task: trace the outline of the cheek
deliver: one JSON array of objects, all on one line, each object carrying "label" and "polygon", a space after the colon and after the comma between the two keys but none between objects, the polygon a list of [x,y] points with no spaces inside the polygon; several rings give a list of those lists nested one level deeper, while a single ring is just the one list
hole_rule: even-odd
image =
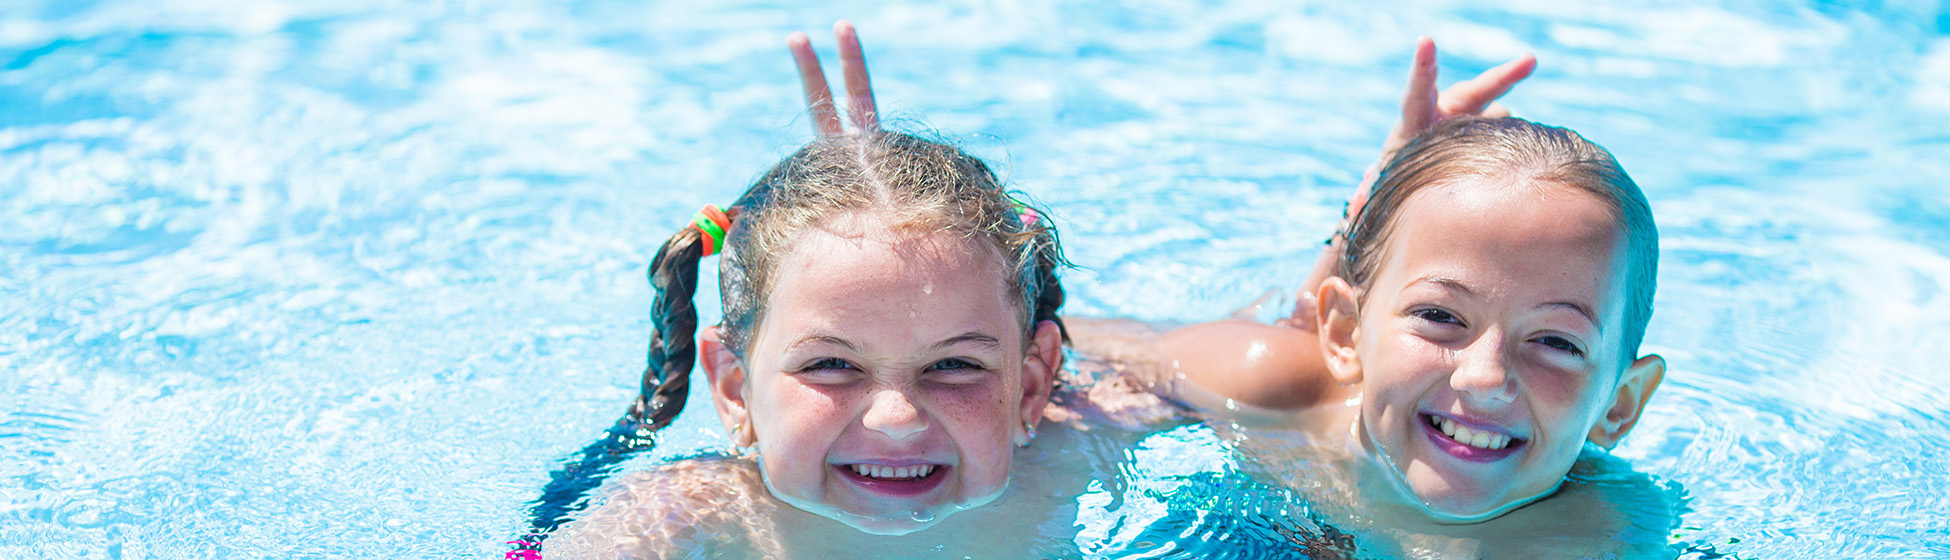
[{"label": "cheek", "polygon": [[1595,402],[1602,396],[1598,394],[1591,373],[1549,369],[1545,368],[1531,373],[1525,377],[1525,389],[1539,415],[1558,417],[1562,422],[1575,423],[1582,421],[1587,414],[1598,406]]},{"label": "cheek", "polygon": [[778,381],[758,389],[753,396],[752,416],[760,431],[761,442],[769,453],[776,448],[780,452],[798,455],[824,449],[807,450],[802,447],[822,447],[833,438],[822,436],[829,433],[836,435],[847,425],[849,395],[844,391],[803,384],[781,375]]},{"label": "cheek", "polygon": [[1014,415],[1014,401],[1009,398],[1010,388],[997,382],[979,385],[938,387],[930,391],[936,404],[943,422],[958,426],[962,432],[970,434],[991,432],[1008,426]]},{"label": "cheek", "polygon": [[1451,351],[1411,333],[1401,332],[1374,339],[1369,347],[1362,349],[1364,392],[1373,396],[1378,405],[1411,405],[1433,384],[1441,381],[1448,368]]}]

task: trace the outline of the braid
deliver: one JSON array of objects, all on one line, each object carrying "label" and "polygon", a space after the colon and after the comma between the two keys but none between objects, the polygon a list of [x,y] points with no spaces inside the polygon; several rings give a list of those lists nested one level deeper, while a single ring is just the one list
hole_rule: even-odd
[{"label": "braid", "polygon": [[651,316],[653,327],[640,393],[621,418],[598,439],[551,473],[551,479],[531,509],[529,535],[511,543],[517,546],[506,558],[530,558],[524,551],[537,551],[549,534],[566,521],[567,516],[588,506],[587,493],[602,483],[621,461],[636,453],[655,447],[654,434],[671,423],[684,408],[689,388],[689,375],[696,358],[694,336],[698,319],[693,300],[703,250],[698,232],[688,227],[667,239],[649,268],[649,280],[656,292]]},{"label": "braid", "polygon": [[643,375],[639,395],[629,408],[622,422],[634,422],[645,435],[668,426],[683,409],[689,388],[689,374],[696,360],[695,335],[698,319],[694,302],[699,264],[703,250],[699,233],[691,228],[684,228],[666,242],[649,269],[649,280],[656,292],[651,316],[653,329],[648,350],[647,367]]}]

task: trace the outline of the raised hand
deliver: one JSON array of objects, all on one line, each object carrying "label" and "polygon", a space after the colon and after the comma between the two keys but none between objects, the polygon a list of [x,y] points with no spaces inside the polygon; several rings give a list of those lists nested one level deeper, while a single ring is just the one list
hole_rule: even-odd
[{"label": "raised hand", "polygon": [[1534,56],[1527,54],[1486,71],[1471,79],[1455,84],[1438,94],[1436,89],[1437,67],[1435,46],[1431,38],[1423,37],[1418,39],[1408,85],[1402,100],[1402,115],[1384,145],[1382,161],[1386,162],[1393,154],[1416,136],[1447,120],[1465,116],[1501,117],[1509,115],[1509,110],[1495,101],[1533,72],[1536,64]]},{"label": "raised hand", "polygon": [[1431,38],[1421,37],[1417,42],[1407,88],[1401,102],[1402,114],[1385,141],[1378,161],[1368,168],[1360,185],[1349,201],[1346,216],[1298,294],[1294,313],[1278,323],[1312,332],[1315,327],[1314,291],[1333,272],[1342,248],[1340,235],[1364,206],[1379,172],[1402,147],[1419,135],[1450,119],[1468,116],[1503,117],[1511,113],[1496,100],[1535,71],[1536,57],[1527,54],[1488,70],[1471,79],[1457,83],[1439,93],[1436,88],[1437,70],[1435,46]]},{"label": "raised hand", "polygon": [[[848,113],[856,132],[862,133],[878,131],[877,111],[861,46],[855,29],[849,21],[839,20],[833,28],[839,45],[843,77],[847,89]],[[795,32],[788,37],[788,46],[799,71],[815,133],[820,137],[841,135],[846,133],[817,55],[811,46],[808,36],[802,32]]]}]

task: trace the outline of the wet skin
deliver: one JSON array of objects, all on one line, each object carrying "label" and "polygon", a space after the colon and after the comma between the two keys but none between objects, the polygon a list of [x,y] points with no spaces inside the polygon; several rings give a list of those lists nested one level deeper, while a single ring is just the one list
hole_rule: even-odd
[{"label": "wet skin", "polygon": [[768,488],[782,501],[873,533],[901,534],[927,527],[950,513],[992,501],[1008,485],[1010,459],[1017,443],[1028,440],[1024,424],[1041,417],[1060,358],[1060,337],[1053,323],[1040,324],[1032,336],[1025,336],[1024,314],[1003,275],[1008,268],[994,251],[953,233],[888,231],[884,218],[854,214],[832,218],[809,229],[780,262],[774,290],[742,361],[706,337],[706,366],[720,413],[729,428],[744,423],[743,435],[758,447]]},{"label": "wet skin", "polygon": [[1641,378],[1659,359],[1654,356],[1623,369],[1624,240],[1609,209],[1595,196],[1561,185],[1471,177],[1419,191],[1406,201],[1388,248],[1362,303],[1344,281],[1332,279],[1322,285],[1322,348],[1337,379],[1362,387],[1356,435],[1436,517],[1463,520],[1487,518],[1550,493],[1563,479],[1588,439],[1609,447],[1638,416],[1638,384],[1621,392],[1621,382]]}]

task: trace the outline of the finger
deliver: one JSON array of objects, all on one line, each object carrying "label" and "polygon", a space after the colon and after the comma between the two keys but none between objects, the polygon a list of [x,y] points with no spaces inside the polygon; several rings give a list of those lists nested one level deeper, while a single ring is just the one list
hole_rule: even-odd
[{"label": "finger", "polygon": [[824,77],[820,62],[805,33],[797,31],[788,37],[788,46],[799,72],[815,134],[821,137],[843,134],[842,126],[830,89]]},{"label": "finger", "polygon": [[1440,95],[1440,110],[1449,115],[1482,114],[1485,109],[1533,72],[1536,65],[1536,58],[1528,53],[1518,58],[1488,70],[1474,78],[1453,85]]},{"label": "finger", "polygon": [[1435,85],[1437,73],[1436,52],[1432,39],[1422,36],[1417,42],[1408,85],[1402,100],[1402,115],[1397,130],[1402,141],[1412,138],[1434,124],[1438,99]]},{"label": "finger", "polygon": [[862,48],[853,25],[849,21],[841,20],[835,24],[835,32],[838,38],[842,65],[842,71],[846,84],[851,119],[859,132],[879,131],[877,112]]},{"label": "finger", "polygon": [[1507,107],[1499,102],[1493,102],[1490,106],[1484,109],[1479,115],[1489,118],[1499,118],[1510,117],[1512,114]]}]

